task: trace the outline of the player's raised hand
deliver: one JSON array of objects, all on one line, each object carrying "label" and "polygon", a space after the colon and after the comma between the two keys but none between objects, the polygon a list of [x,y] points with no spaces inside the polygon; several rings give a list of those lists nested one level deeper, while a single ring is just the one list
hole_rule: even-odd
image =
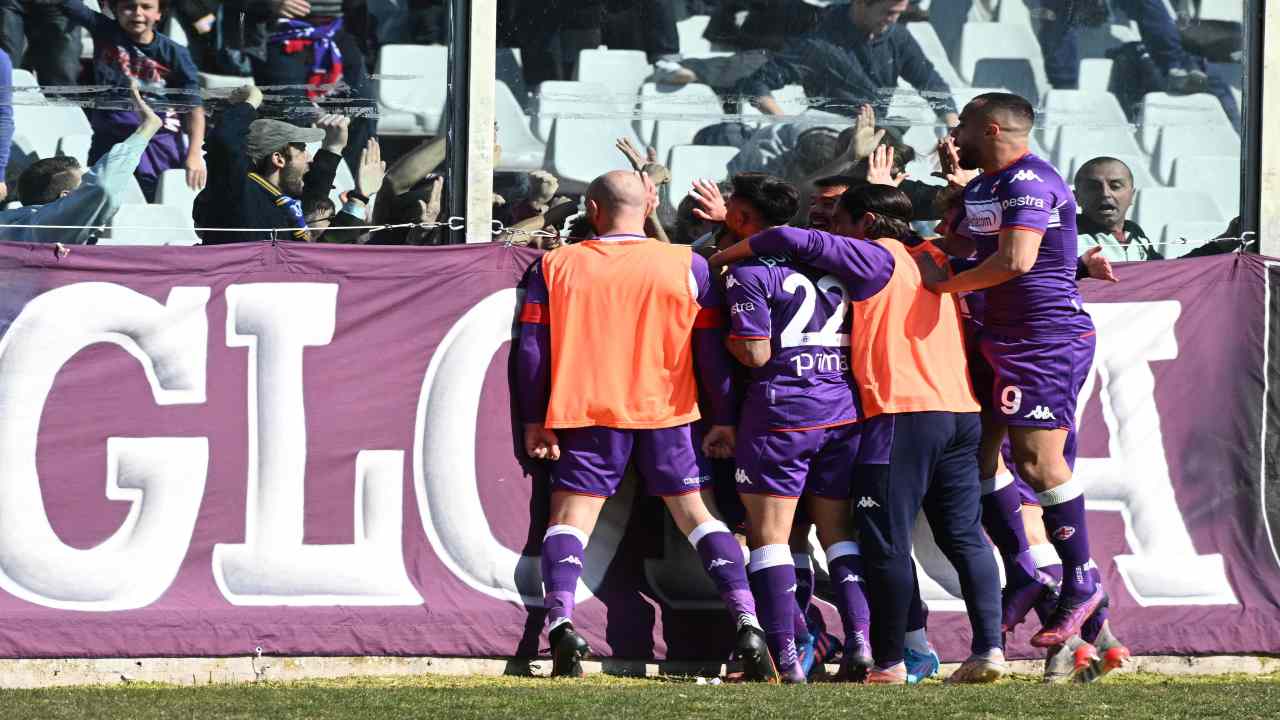
[{"label": "player's raised hand", "polygon": [[1119,282],[1119,278],[1114,273],[1114,269],[1109,259],[1101,254],[1103,249],[1100,245],[1087,250],[1081,258],[1088,272],[1088,277],[1111,282]]},{"label": "player's raised hand", "polygon": [[887,131],[883,129],[877,130],[875,112],[871,105],[865,103],[861,108],[855,123],[854,141],[850,144],[850,155],[848,159],[851,164],[856,164],[865,158],[870,157],[879,145]]},{"label": "player's raised hand", "polygon": [[730,459],[734,457],[734,451],[736,443],[736,429],[730,425],[713,425],[704,436],[702,447],[704,453],[707,457],[715,459]]},{"label": "player's raised hand", "polygon": [[689,195],[695,199],[695,206],[691,213],[699,219],[710,222],[723,223],[727,215],[727,204],[716,183],[703,179],[695,179]]},{"label": "player's raised hand", "polygon": [[894,176],[894,165],[895,151],[892,146],[882,145],[876,148],[869,159],[867,175],[867,183],[872,184],[899,187],[904,180],[908,179],[909,175],[904,172]]},{"label": "player's raised hand", "polygon": [[546,428],[540,423],[527,423],[525,427],[525,438],[524,438],[526,453],[533,459],[553,461],[560,459],[560,449],[557,436],[554,432]]}]

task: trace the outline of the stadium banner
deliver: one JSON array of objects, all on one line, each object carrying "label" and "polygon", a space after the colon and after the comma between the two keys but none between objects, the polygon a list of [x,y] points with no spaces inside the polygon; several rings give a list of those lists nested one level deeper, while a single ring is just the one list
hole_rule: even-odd
[{"label": "stadium banner", "polygon": [[[261,243],[210,247],[75,247],[63,258],[49,246],[0,244],[0,656],[24,658],[275,655],[534,656],[543,622],[538,554],[548,500],[544,466],[523,459],[511,407],[509,349],[519,302],[518,283],[537,251],[493,245],[418,249]],[[1079,475],[1086,483],[1093,550],[1111,593],[1115,631],[1138,654],[1274,652],[1280,645],[1280,567],[1274,550],[1280,521],[1275,458],[1280,412],[1266,377],[1279,356],[1270,265],[1257,257],[1219,257],[1118,266],[1120,284],[1086,283],[1085,296],[1099,329],[1096,364],[1082,393]],[[694,553],[654,500],[640,496],[631,482],[610,502],[586,552],[577,621],[598,654],[629,659],[718,660],[731,648],[732,630]],[[954,574],[922,526],[916,547],[934,642],[949,660],[966,656],[968,633]],[[1011,646],[1013,656],[1031,656],[1024,628]]]}]

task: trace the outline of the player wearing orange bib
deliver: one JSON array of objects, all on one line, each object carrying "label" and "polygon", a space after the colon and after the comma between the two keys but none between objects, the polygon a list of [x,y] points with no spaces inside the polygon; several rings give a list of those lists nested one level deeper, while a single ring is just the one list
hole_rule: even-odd
[{"label": "player wearing orange bib", "polygon": [[711,514],[711,476],[691,439],[690,423],[700,419],[699,387],[710,418],[702,450],[714,458],[733,456],[735,411],[724,339],[722,301],[705,260],[686,247],[662,243],[644,236],[644,223],[657,201],[651,180],[637,173],[613,172],[594,180],[587,193],[587,216],[596,233],[595,238],[549,252],[531,267],[521,321],[517,363],[517,383],[528,455],[553,462],[551,509],[541,557],[554,675],[581,675],[580,661],[590,649],[572,625],[575,592],[583,569],[584,549],[606,499],[616,491],[629,460],[634,460],[649,493],[663,498],[675,522],[698,552],[738,626],[737,653],[749,678],[763,679],[774,675],[746,577],[741,549],[725,524]]}]

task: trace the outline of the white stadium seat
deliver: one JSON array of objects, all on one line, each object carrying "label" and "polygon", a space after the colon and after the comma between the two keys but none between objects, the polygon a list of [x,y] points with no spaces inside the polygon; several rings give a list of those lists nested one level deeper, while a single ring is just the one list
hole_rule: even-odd
[{"label": "white stadium seat", "polygon": [[[1217,237],[1226,229],[1227,223],[1210,221],[1183,221],[1166,224],[1160,237],[1161,246],[1159,248],[1165,258],[1170,259],[1180,257],[1203,245],[1209,240]],[[1155,240],[1155,235],[1147,235]]]},{"label": "white stadium seat", "polygon": [[1024,0],[1000,0],[996,13],[996,21],[1001,23],[1016,24],[1031,26],[1032,22],[1032,16]]},{"label": "white stadium seat", "polygon": [[77,158],[83,168],[88,166],[88,158],[92,143],[92,134],[74,134],[63,136],[58,140],[57,155]]},{"label": "white stadium seat", "polygon": [[917,42],[926,56],[934,66],[942,79],[952,88],[963,87],[968,85],[956,71],[936,31],[930,22],[913,22],[906,24],[906,28]]},{"label": "white stadium seat", "polygon": [[1161,128],[1168,125],[1181,125],[1202,127],[1209,126],[1231,125],[1230,121],[1217,98],[1207,93],[1177,96],[1161,93],[1149,93],[1144,97],[1138,124],[1140,128],[1140,140],[1145,150],[1154,153]]},{"label": "white stadium seat", "polygon": [[533,98],[532,127],[537,137],[550,141],[554,122],[560,117],[585,118],[597,118],[623,121],[630,127],[637,95],[633,92],[615,94],[607,84],[575,81],[545,81],[540,86],[539,93]]},{"label": "white stadium seat", "polygon": [[1069,185],[1074,185],[1074,178],[1080,167],[1093,158],[1105,155],[1116,158],[1130,168],[1134,179],[1134,187],[1138,189],[1151,188],[1158,188],[1162,186],[1151,172],[1145,155],[1133,155],[1098,153],[1087,153],[1071,157],[1059,167],[1067,171],[1064,177]]},{"label": "white stadium seat", "polygon": [[568,194],[584,192],[589,183],[601,174],[614,170],[631,168],[630,163],[613,147],[617,138],[628,137],[638,148],[644,144],[634,135],[630,119],[623,117],[581,118],[561,117],[555,121],[546,153],[546,169],[559,178],[561,193]]},{"label": "white stadium seat", "polygon": [[1171,183],[1176,188],[1203,192],[1212,196],[1217,203],[1224,217],[1234,217],[1240,213],[1241,165],[1239,156],[1221,155],[1189,155],[1177,158],[1173,164]]},{"label": "white stadium seat", "polygon": [[161,175],[157,184],[156,203],[167,206],[181,209],[190,217],[195,198],[198,192],[191,189],[186,182],[186,173],[184,169],[179,168],[165,171]]},{"label": "white stadium seat", "polygon": [[1169,224],[1188,221],[1203,222],[1222,222],[1225,228],[1225,219],[1213,198],[1206,193],[1169,188],[1149,188],[1138,191],[1132,219],[1144,228],[1149,237],[1157,237],[1162,235],[1164,226]]},{"label": "white stadium seat", "polygon": [[1175,161],[1190,156],[1214,155],[1228,160],[1238,169],[1242,147],[1241,140],[1230,126],[1222,125],[1199,126],[1181,125],[1169,125],[1161,129],[1154,154],[1155,166],[1160,177],[1168,183],[1173,185],[1172,178]]},{"label": "white stadium seat", "polygon": [[727,146],[698,146],[686,145],[673,148],[670,155],[671,182],[667,187],[665,202],[670,209],[676,208],[692,187],[692,182],[696,179],[706,179],[716,183],[728,178],[728,164],[739,152],[739,148]]},{"label": "white stadium seat", "polygon": [[1064,167],[1075,157],[1094,157],[1103,155],[1141,157],[1146,155],[1139,146],[1132,133],[1127,127],[1090,127],[1064,126],[1057,129],[1056,140],[1051,147],[1053,162],[1060,167]]},{"label": "white stadium seat", "polygon": [[[774,99],[781,107],[785,115],[797,115],[809,109],[809,101],[803,87],[799,85],[787,85],[770,93]],[[759,116],[763,114],[750,103],[750,99],[744,97],[740,102],[740,114],[747,116]]]},{"label": "white stadium seat", "polygon": [[15,103],[13,107],[15,144],[19,144],[18,137],[25,138],[27,144],[23,147],[31,147],[39,158],[48,158],[56,155],[60,138],[65,136],[82,135],[92,135],[92,129],[85,114],[81,108],[71,105],[42,105],[20,104],[33,99],[24,93],[24,97],[15,97]]},{"label": "white stadium seat", "polygon": [[[1012,91],[1025,93],[1034,90],[1036,98],[1027,98],[1036,101],[1049,87],[1039,42],[1030,26],[1013,24],[972,22],[965,25],[961,42],[958,69],[960,75],[974,85],[994,85],[1009,87]],[[1030,67],[1031,87],[1027,87],[1023,73],[1017,69],[1024,64]],[[1019,88],[1010,81],[1018,81]]]},{"label": "white stadium seat", "polygon": [[174,206],[126,203],[121,206],[112,221],[111,237],[99,239],[99,245],[193,245],[200,242],[193,229],[194,225],[190,213]]},{"label": "white stadium seat", "polygon": [[621,96],[626,94],[637,95],[642,85],[653,75],[654,70],[643,51],[635,50],[614,50],[601,48],[581,50],[576,71],[578,81],[603,84],[608,86],[613,94]]},{"label": "white stadium seat", "polygon": [[504,82],[498,81],[495,86],[495,118],[498,124],[498,141],[502,150],[498,170],[534,170],[541,169],[545,161],[546,145],[532,133],[530,118],[525,114],[512,91]]},{"label": "white stadium seat", "polygon": [[1130,124],[1116,97],[1107,91],[1063,90],[1052,89],[1045,97],[1037,119],[1038,135],[1045,145],[1056,146],[1058,129],[1063,126],[1106,128],[1118,129],[1128,133],[1130,129]]},{"label": "white stadium seat", "polygon": [[447,92],[447,48],[442,45],[422,45],[390,44],[381,47],[376,71],[379,76],[375,92],[379,113],[379,134],[417,136],[438,134],[445,109]]},{"label": "white stadium seat", "polygon": [[687,58],[715,57],[711,42],[705,39],[703,35],[711,19],[709,15],[693,15],[677,23],[680,54]]},{"label": "white stadium seat", "polygon": [[717,94],[708,85],[692,84],[681,86],[661,85],[647,83],[642,87],[639,99],[640,113],[639,122],[640,136],[657,150],[660,162],[666,163],[670,149],[677,145],[691,144],[697,132],[703,128],[723,121],[723,107]]},{"label": "white stadium seat", "polygon": [[1078,89],[1099,92],[1106,92],[1110,87],[1110,82],[1114,61],[1108,58],[1085,58],[1080,61]]}]

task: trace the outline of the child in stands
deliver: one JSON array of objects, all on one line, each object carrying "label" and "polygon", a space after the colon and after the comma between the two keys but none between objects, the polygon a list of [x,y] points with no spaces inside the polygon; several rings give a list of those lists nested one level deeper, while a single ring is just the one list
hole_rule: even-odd
[{"label": "child in stands", "polygon": [[111,18],[86,7],[81,0],[63,0],[62,7],[71,19],[89,30],[94,39],[93,84],[109,88],[97,94],[90,116],[93,135],[88,161],[91,166],[113,146],[128,137],[138,125],[138,119],[127,103],[115,103],[117,97],[124,98],[131,81],[136,79],[145,98],[164,120],[164,126],[147,147],[135,175],[148,200],[153,202],[160,175],[168,169],[185,168],[188,185],[196,191],[204,187],[206,172],[202,151],[205,129],[205,117],[199,92],[197,71],[188,50],[155,29],[165,9],[165,0],[106,0],[115,17]]}]

